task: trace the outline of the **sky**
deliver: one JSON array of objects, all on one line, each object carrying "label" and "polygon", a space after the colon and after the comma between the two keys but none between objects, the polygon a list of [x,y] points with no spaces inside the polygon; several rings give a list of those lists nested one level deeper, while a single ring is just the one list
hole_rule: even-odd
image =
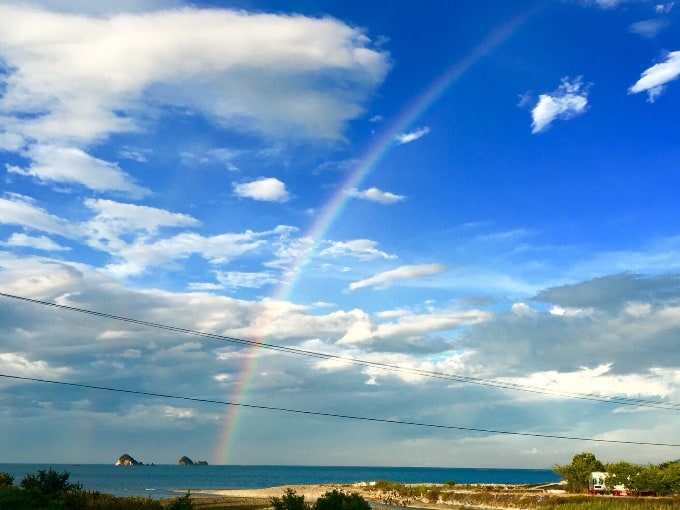
[{"label": "sky", "polygon": [[658,462],[680,458],[680,143],[680,3],[614,0],[368,2],[351,0],[133,1],[0,1],[0,462],[112,463],[125,452],[145,463],[174,464],[182,455],[216,464],[275,464],[542,468],[568,463],[576,452],[591,451],[602,461]]}]

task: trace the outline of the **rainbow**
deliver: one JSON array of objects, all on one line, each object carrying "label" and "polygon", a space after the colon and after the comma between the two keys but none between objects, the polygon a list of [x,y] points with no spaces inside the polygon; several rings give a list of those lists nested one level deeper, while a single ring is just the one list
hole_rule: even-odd
[{"label": "rainbow", "polygon": [[[313,239],[313,245],[297,259],[288,273],[288,277],[277,288],[271,298],[272,303],[266,307],[268,311],[264,320],[265,326],[259,340],[266,342],[273,329],[275,321],[281,314],[276,312],[276,302],[285,301],[294,289],[305,267],[328,231],[343,211],[351,197],[351,191],[359,186],[376,167],[395,144],[396,137],[435,104],[437,100],[475,64],[512,35],[532,15],[540,9],[535,7],[518,15],[492,32],[470,52],[467,56],[450,67],[423,92],[383,131],[360,160],[360,162],[341,187],[324,206],[307,233],[307,237]],[[213,464],[228,464],[232,444],[237,436],[241,408],[237,406],[229,406],[225,414],[217,445],[212,460]],[[237,383],[232,394],[231,401],[238,403],[245,403],[248,387],[256,371],[258,358],[257,347],[252,347],[247,355],[240,379]]]}]

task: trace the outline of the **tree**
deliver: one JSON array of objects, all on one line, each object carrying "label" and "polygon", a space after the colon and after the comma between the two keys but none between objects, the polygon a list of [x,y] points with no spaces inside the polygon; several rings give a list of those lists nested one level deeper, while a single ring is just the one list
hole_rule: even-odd
[{"label": "tree", "polygon": [[557,465],[553,468],[553,472],[567,481],[567,490],[573,492],[583,492],[588,489],[591,472],[598,471],[604,471],[604,465],[597,459],[593,453],[587,452],[581,452],[573,456],[572,464],[563,466]]},{"label": "tree", "polygon": [[660,464],[658,467],[660,474],[660,482],[657,491],[660,494],[680,493],[680,461],[671,461]]},{"label": "tree", "polygon": [[55,496],[70,491],[81,491],[83,487],[79,484],[75,484],[68,482],[70,474],[66,471],[59,473],[50,468],[48,471],[42,470],[38,471],[37,475],[33,475],[29,474],[24,477],[20,483],[20,486],[27,491],[38,491],[46,495]]},{"label": "tree", "polygon": [[283,496],[281,497],[272,497],[270,500],[274,510],[308,510],[308,506],[304,501],[304,495],[297,495],[293,489],[287,488]]},{"label": "tree", "polygon": [[14,478],[13,476],[5,472],[0,472],[0,487],[9,487],[13,486]]},{"label": "tree", "polygon": [[642,482],[643,476],[642,472],[645,468],[630,463],[625,461],[620,461],[616,463],[610,463],[605,466],[605,469],[608,475],[606,482],[607,488],[610,489],[617,485],[623,485],[627,489],[635,491],[640,490],[640,486]]},{"label": "tree", "polygon": [[348,494],[334,490],[331,492],[327,492],[319,498],[312,508],[315,510],[370,510],[370,506],[363,497],[356,493]]}]

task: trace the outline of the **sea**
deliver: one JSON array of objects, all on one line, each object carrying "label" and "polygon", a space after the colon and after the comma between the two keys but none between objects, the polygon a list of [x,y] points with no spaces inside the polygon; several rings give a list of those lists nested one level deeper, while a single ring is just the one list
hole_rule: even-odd
[{"label": "sea", "polygon": [[381,467],[250,465],[163,465],[119,466],[104,464],[0,464],[0,472],[10,473],[17,485],[28,474],[35,474],[40,470],[51,469],[58,472],[69,472],[69,482],[81,484],[84,490],[123,496],[149,497],[158,499],[176,496],[187,490],[265,488],[293,484],[356,484],[384,480],[397,483],[439,483],[454,482],[458,484],[535,484],[556,482],[560,479],[549,469],[449,468],[415,467]]}]

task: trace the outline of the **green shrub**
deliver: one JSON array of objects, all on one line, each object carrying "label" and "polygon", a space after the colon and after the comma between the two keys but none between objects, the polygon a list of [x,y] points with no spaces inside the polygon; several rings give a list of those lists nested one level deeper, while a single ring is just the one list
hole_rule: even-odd
[{"label": "green shrub", "polygon": [[312,508],[315,510],[370,510],[370,507],[368,503],[363,497],[356,493],[348,494],[334,490],[331,492],[327,492],[319,498]]},{"label": "green shrub", "polygon": [[0,472],[0,487],[9,487],[13,486],[14,478],[13,476],[5,472]]},{"label": "green shrub", "polygon": [[294,489],[288,488],[282,497],[272,497],[270,500],[274,510],[308,510],[308,506],[304,501],[304,495],[297,495]]},{"label": "green shrub", "polygon": [[69,491],[73,491],[78,492],[82,490],[81,484],[75,484],[68,482],[69,477],[69,473],[65,471],[60,474],[50,468],[48,471],[43,470],[39,470],[37,475],[26,475],[20,483],[20,486],[27,491],[38,491],[51,496],[59,495]]},{"label": "green shrub", "polygon": [[575,454],[571,464],[562,466],[557,465],[553,468],[553,472],[567,481],[567,490],[571,492],[584,492],[588,490],[591,472],[604,471],[604,465],[597,459],[593,453],[587,452]]},{"label": "green shrub", "polygon": [[179,497],[173,500],[173,501],[167,508],[170,510],[193,510],[194,506],[190,498],[190,492],[188,492],[183,496]]}]

